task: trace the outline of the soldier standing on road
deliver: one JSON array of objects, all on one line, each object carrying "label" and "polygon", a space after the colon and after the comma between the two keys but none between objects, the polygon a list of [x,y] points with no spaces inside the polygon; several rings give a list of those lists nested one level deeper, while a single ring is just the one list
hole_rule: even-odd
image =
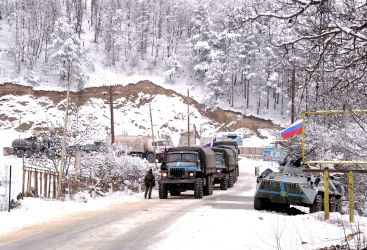
[{"label": "soldier standing on road", "polygon": [[147,194],[148,194],[148,198],[151,199],[151,195],[152,189],[155,185],[155,178],[152,172],[152,170],[151,168],[145,176],[144,180],[146,189],[145,190],[145,196],[144,194],[145,199],[147,198]]}]

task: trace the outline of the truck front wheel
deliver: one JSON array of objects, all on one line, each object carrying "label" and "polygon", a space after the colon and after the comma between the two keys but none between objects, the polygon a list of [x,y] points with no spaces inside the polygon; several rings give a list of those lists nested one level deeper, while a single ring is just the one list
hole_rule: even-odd
[{"label": "truck front wheel", "polygon": [[22,149],[18,149],[16,152],[16,154],[18,158],[22,158],[24,154],[24,151]]},{"label": "truck front wheel", "polygon": [[32,150],[28,149],[29,150],[26,150],[25,154],[27,158],[30,158],[31,157],[33,153]]},{"label": "truck front wheel", "polygon": [[196,198],[200,198],[200,200],[203,196],[203,190],[202,179],[198,178],[195,184],[194,185],[194,197]]},{"label": "truck front wheel", "polygon": [[159,184],[159,198],[162,199],[167,199],[168,193],[167,185],[163,184]]},{"label": "truck front wheel", "polygon": [[154,160],[154,154],[152,153],[148,153],[147,157],[147,161],[150,163],[154,163],[155,158]]},{"label": "truck front wheel", "polygon": [[221,190],[227,190],[227,175],[226,174],[224,175],[223,176],[221,180],[220,187]]}]

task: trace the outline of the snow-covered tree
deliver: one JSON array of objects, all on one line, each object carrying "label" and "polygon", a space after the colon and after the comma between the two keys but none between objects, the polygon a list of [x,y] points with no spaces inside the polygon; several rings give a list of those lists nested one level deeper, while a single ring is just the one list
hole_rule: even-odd
[{"label": "snow-covered tree", "polygon": [[204,79],[205,87],[205,103],[208,108],[213,109],[217,108],[218,106],[218,98],[226,92],[226,85],[224,85],[223,76],[224,78],[224,73],[223,64],[221,61],[219,56],[215,56],[217,57],[214,57],[209,67],[207,72],[205,74],[205,81]]},{"label": "snow-covered tree", "polygon": [[55,72],[56,72],[65,80],[70,73],[74,80],[76,81],[78,90],[83,90],[85,84],[89,78],[85,73],[84,64],[85,64],[84,53],[82,43],[75,33],[74,26],[68,23],[65,18],[60,18],[56,20],[54,31],[51,36],[52,43],[50,46],[53,52],[50,57],[50,63]]},{"label": "snow-covered tree", "polygon": [[165,64],[165,68],[164,75],[170,79],[171,81],[171,77],[175,74],[176,74],[177,70],[182,66],[180,62],[180,60],[179,62],[176,55],[174,52],[166,59]]},{"label": "snow-covered tree", "polygon": [[211,29],[211,22],[208,10],[208,6],[204,0],[198,0],[196,7],[193,13],[194,17],[192,19],[191,37],[189,46],[191,50],[193,67],[194,71],[200,74],[204,75],[209,66],[211,62],[211,53],[213,42],[213,33]]}]

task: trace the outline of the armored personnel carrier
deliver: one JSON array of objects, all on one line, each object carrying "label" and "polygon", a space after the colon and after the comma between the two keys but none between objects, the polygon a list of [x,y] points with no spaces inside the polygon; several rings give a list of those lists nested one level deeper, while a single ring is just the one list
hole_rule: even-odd
[{"label": "armored personnel carrier", "polygon": [[[293,160],[287,156],[282,158],[278,161],[279,167],[279,172],[274,172],[269,168],[264,171],[260,174],[258,167],[254,170],[257,177],[257,183],[254,198],[254,210],[281,210],[289,208],[290,205],[308,207],[310,213],[318,212],[324,210],[324,187],[323,178],[314,176],[311,172],[303,172],[303,170],[311,168],[307,165],[301,164],[301,159]],[[341,212],[341,199],[344,195],[345,191],[344,187],[337,181],[332,178],[329,178],[329,196],[330,212]]]}]

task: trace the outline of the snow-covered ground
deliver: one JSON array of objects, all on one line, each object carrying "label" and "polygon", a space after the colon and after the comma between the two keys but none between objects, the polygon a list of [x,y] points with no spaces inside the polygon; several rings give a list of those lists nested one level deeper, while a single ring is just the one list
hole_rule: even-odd
[{"label": "snow-covered ground", "polygon": [[[160,233],[163,237],[156,237],[164,240],[157,241],[153,240],[149,249],[224,249],[230,245],[236,249],[319,249],[323,247],[334,245],[345,245],[348,237],[351,249],[358,249],[353,247],[357,244],[364,247],[363,241],[367,222],[365,217],[355,216],[355,223],[349,223],[349,214],[330,213],[330,219],[325,221],[323,212],[291,216],[273,212],[252,210],[253,203],[238,202],[237,206],[243,209],[217,209],[207,206],[192,210],[179,219],[174,225]],[[29,227],[36,224],[66,217],[72,213],[85,212],[104,209],[111,205],[121,203],[146,202],[143,198],[143,193],[134,193],[130,191],[126,193],[122,191],[106,197],[88,198],[86,203],[79,201],[64,201],[48,200],[40,198],[25,198],[21,202],[21,206],[17,209],[0,212],[0,236],[17,230],[24,227]],[[235,195],[242,196],[253,196],[255,189],[254,167],[259,165],[262,170],[269,167],[276,169],[276,164],[242,158],[240,162],[240,171],[243,182],[238,181],[235,185],[245,183],[251,187],[248,191],[241,192]],[[19,193],[22,173],[20,159],[9,156],[1,158],[12,167],[13,178],[12,189],[14,193]],[[218,221],[212,218],[225,218],[225,224],[230,226],[224,234],[222,228],[218,226]],[[223,239],[223,234],[228,237],[228,233],[236,236],[229,239]],[[152,197],[157,200],[158,193],[154,189]],[[195,231],[192,230],[192,223],[196,224]]]}]

